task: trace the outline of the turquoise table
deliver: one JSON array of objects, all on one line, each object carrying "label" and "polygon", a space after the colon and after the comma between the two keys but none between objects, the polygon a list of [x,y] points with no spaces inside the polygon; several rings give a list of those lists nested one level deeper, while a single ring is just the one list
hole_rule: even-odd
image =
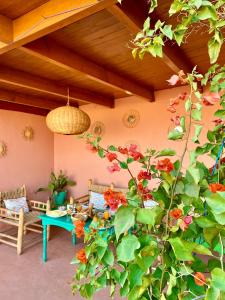
[{"label": "turquoise table", "polygon": [[43,230],[43,261],[46,262],[47,260],[47,226],[55,226],[63,228],[71,232],[72,232],[72,242],[74,246],[76,243],[76,235],[74,229],[75,227],[72,221],[70,216],[67,215],[59,218],[56,218],[50,217],[45,214],[41,215],[38,217],[42,220]]}]

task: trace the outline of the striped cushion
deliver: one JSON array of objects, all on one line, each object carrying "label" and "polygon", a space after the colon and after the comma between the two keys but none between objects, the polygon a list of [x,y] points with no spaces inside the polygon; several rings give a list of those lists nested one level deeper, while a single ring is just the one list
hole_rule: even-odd
[{"label": "striped cushion", "polygon": [[24,211],[24,213],[28,213],[29,211],[28,205],[26,199],[26,197],[20,197],[22,198],[12,199],[3,200],[5,205],[6,209],[16,212],[19,212],[22,207]]}]

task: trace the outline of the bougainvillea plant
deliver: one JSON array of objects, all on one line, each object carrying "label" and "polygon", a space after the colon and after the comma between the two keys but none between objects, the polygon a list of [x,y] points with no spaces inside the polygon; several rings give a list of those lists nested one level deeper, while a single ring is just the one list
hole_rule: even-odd
[{"label": "bougainvillea plant", "polygon": [[[73,263],[78,264],[72,287],[74,293],[79,291],[82,297],[91,299],[95,292],[107,287],[112,298],[117,290],[120,296],[132,300],[161,300],[192,299],[225,300],[224,248],[225,240],[225,159],[223,155],[223,145],[225,137],[225,103],[223,90],[225,86],[225,67],[215,64],[204,74],[199,74],[196,67],[189,75],[181,71],[168,79],[168,84],[173,85],[180,83],[190,86],[189,92],[181,94],[170,100],[166,108],[171,114],[172,128],[168,135],[168,140],[181,140],[184,145],[182,153],[176,153],[171,149],[156,150],[150,148],[141,153],[137,146],[121,147],[113,145],[102,147],[100,138],[96,138],[89,134],[84,134],[89,149],[108,162],[108,171],[112,173],[125,171],[131,174],[126,195],[109,190],[105,194],[106,205],[116,213],[110,220],[114,230],[108,234],[107,230],[102,234],[97,225],[85,233],[83,229],[84,223],[80,222],[76,229],[79,236],[84,235],[85,247],[76,254]],[[175,27],[159,21],[150,29],[151,17],[146,20],[143,31],[135,38],[136,47],[133,55],[149,53],[155,56],[162,55],[165,38],[174,40],[180,45],[193,24],[204,26],[211,34],[208,46],[211,63],[216,62],[223,42],[222,29],[225,25],[224,17],[225,1],[183,0],[174,0],[171,5],[169,15],[179,14],[178,23]],[[205,106],[211,106],[215,112],[212,121],[215,127],[207,132],[207,142],[201,146],[199,140],[202,129],[202,116]],[[202,162],[201,155],[207,155],[217,162],[216,166],[209,167]],[[188,153],[190,157],[189,166],[184,170],[184,158]],[[151,1],[150,14],[157,6],[157,0]],[[139,164],[139,170],[137,174],[132,171],[133,164]],[[189,144],[195,142],[196,148],[189,152]],[[203,93],[199,86],[204,87],[209,86],[208,92]],[[155,187],[150,189],[151,180],[157,180]],[[185,109],[183,114],[177,114],[183,104]],[[150,208],[145,205],[150,202],[155,204]]]}]

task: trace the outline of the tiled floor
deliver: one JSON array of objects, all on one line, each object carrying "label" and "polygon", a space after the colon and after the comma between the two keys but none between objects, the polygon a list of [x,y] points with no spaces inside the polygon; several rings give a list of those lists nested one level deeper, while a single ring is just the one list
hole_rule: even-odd
[{"label": "tiled floor", "polygon": [[[52,237],[48,245],[48,260],[45,265],[42,261],[42,243],[27,249],[21,256],[17,256],[15,248],[0,244],[0,300],[73,300],[82,299],[79,294],[72,296],[70,286],[71,280],[75,271],[74,265],[70,265],[70,262],[73,257],[74,253],[82,247],[82,242],[78,240],[77,246],[72,245],[69,232],[62,229],[54,229],[52,233]],[[109,298],[107,289],[99,292],[94,299],[103,300],[108,300]],[[27,237],[31,236],[30,232]]]}]

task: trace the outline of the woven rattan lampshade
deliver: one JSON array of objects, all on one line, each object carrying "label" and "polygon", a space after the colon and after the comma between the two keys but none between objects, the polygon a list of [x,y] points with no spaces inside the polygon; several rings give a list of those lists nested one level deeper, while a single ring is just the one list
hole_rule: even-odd
[{"label": "woven rattan lampshade", "polygon": [[88,115],[84,112],[78,108],[73,107],[68,104],[68,105],[60,107],[57,108],[48,113],[47,117],[46,118],[46,122],[49,129],[55,133],[57,133],[67,135],[75,135],[80,134],[86,131],[87,131],[90,126],[90,119]]}]

